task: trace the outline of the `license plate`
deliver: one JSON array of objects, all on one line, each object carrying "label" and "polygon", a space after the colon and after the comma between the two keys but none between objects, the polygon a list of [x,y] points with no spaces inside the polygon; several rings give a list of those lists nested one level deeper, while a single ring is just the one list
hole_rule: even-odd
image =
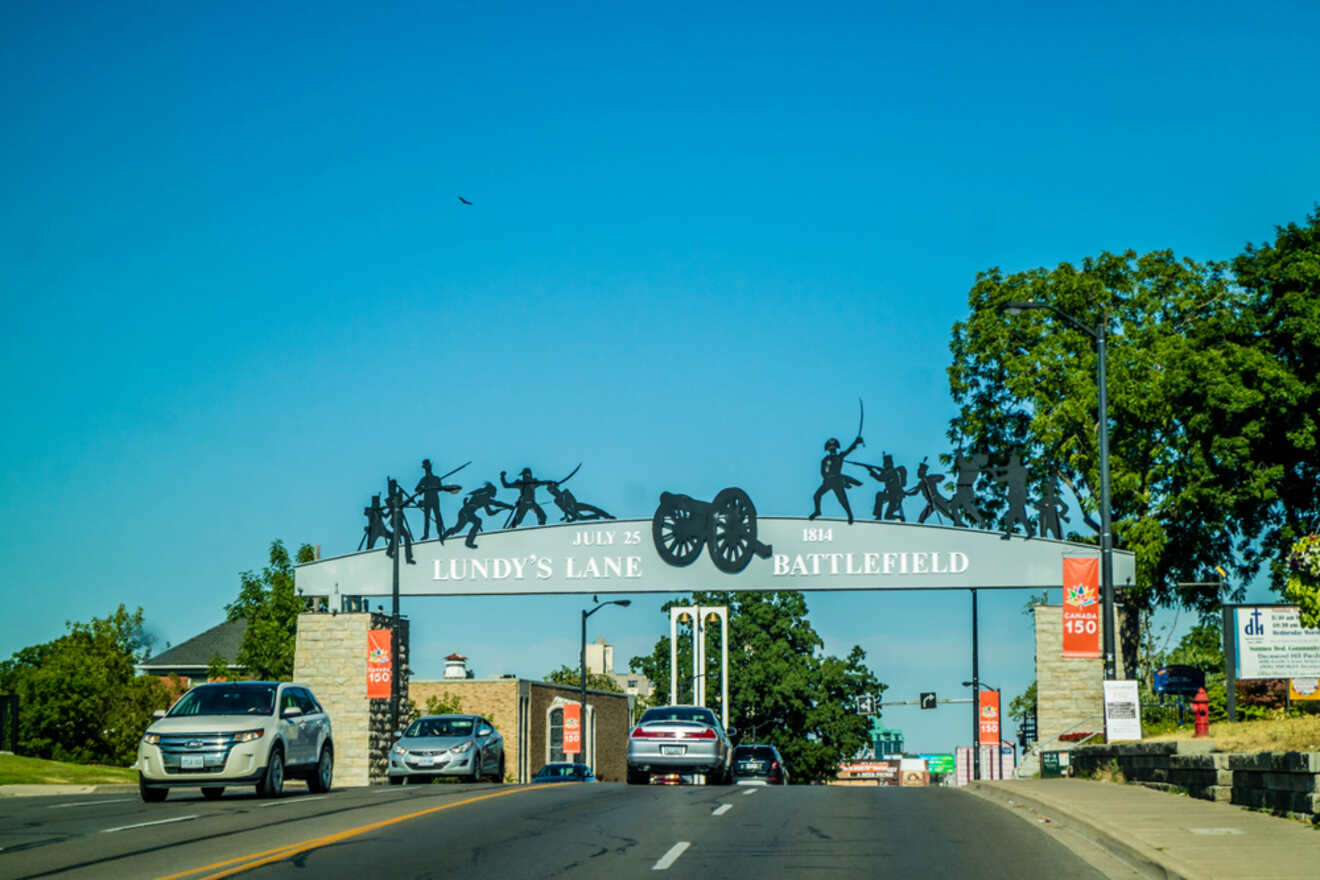
[{"label": "license plate", "polygon": [[436,760],[432,757],[426,756],[420,756],[415,758],[415,763],[419,766],[432,766]]},{"label": "license plate", "polygon": [[181,757],[181,769],[202,769],[204,766],[204,756],[200,754],[183,754]]},{"label": "license plate", "polygon": [[661,755],[684,755],[687,747],[680,745],[661,745],[660,749]]},{"label": "license plate", "polygon": [[765,769],[764,763],[760,762],[748,762],[741,765],[740,769],[750,772],[758,772]]}]

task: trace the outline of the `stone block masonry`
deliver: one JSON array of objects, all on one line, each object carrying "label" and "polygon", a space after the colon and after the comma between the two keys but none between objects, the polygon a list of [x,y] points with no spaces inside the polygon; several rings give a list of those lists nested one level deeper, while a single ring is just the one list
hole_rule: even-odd
[{"label": "stone block masonry", "polygon": [[[388,751],[394,740],[390,699],[367,699],[367,632],[372,629],[390,629],[392,617],[377,613],[331,614],[316,613],[299,615],[295,647],[294,680],[308,686],[325,708],[330,717],[335,749],[335,784],[346,786],[364,786],[385,781]],[[406,707],[408,688],[407,666],[409,637],[408,621],[402,618],[399,636],[401,704]]]}]

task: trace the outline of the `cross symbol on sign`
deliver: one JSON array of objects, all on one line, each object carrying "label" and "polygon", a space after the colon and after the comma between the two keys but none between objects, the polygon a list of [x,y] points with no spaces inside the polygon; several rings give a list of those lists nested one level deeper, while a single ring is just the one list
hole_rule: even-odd
[{"label": "cross symbol on sign", "polygon": [[920,694],[920,709],[933,709],[937,708],[936,692],[924,692]]}]

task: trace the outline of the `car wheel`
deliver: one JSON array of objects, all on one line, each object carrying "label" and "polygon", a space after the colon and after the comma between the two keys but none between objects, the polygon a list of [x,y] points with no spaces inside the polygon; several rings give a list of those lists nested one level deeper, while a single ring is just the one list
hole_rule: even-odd
[{"label": "car wheel", "polygon": [[168,795],[168,788],[162,787],[155,787],[147,785],[140,775],[139,780],[139,789],[142,800],[149,803],[156,803],[165,801]]},{"label": "car wheel", "polygon": [[468,781],[472,783],[477,783],[481,781],[481,772],[483,761],[483,755],[479,752],[475,752],[473,756],[472,769]]},{"label": "car wheel", "polygon": [[309,791],[316,793],[324,793],[330,791],[333,775],[333,754],[332,747],[327,743],[322,748],[315,772],[308,780]]},{"label": "car wheel", "polygon": [[282,746],[277,742],[273,747],[269,756],[266,771],[257,787],[257,796],[273,798],[279,797],[283,794],[284,774],[284,758]]},{"label": "car wheel", "polygon": [[628,768],[626,775],[627,784],[634,785],[646,784],[649,781],[647,773],[640,771],[633,770],[632,768]]},{"label": "car wheel", "polygon": [[389,784],[396,786],[402,785],[405,781],[405,777],[399,776],[389,776]]},{"label": "car wheel", "polygon": [[209,800],[218,800],[223,794],[225,789],[221,786],[210,786],[202,788],[202,792],[205,798]]},{"label": "car wheel", "polygon": [[493,780],[498,783],[503,783],[505,780],[505,754],[501,751],[498,763],[496,778]]}]

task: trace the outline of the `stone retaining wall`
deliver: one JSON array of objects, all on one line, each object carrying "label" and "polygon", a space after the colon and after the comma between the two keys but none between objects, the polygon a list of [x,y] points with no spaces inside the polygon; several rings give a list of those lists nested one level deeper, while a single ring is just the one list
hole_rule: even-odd
[{"label": "stone retaining wall", "polygon": [[1161,789],[1182,791],[1193,797],[1230,803],[1320,823],[1320,752],[1240,754],[1215,752],[1213,739],[1192,740],[1084,746],[1071,750],[1072,775],[1085,776],[1103,772],[1113,765],[1128,782],[1137,782]]}]

